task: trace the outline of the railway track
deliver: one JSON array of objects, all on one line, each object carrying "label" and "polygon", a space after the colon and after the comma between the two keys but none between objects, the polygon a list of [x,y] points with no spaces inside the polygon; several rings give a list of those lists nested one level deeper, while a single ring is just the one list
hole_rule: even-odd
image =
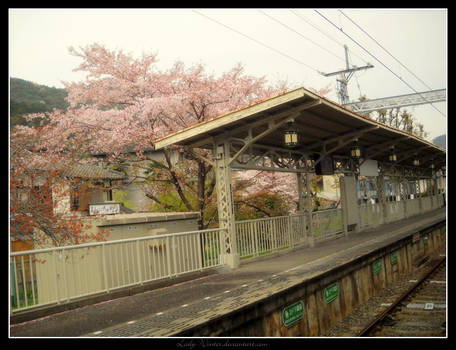
[{"label": "railway track", "polygon": [[446,259],[442,258],[432,268],[417,280],[408,281],[413,284],[404,292],[385,310],[360,331],[356,336],[363,337],[446,337]]}]

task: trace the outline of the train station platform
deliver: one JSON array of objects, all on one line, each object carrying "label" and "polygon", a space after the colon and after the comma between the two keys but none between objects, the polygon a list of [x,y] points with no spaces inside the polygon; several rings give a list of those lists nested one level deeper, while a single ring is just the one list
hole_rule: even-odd
[{"label": "train station platform", "polygon": [[75,309],[10,326],[10,337],[173,337],[185,336],[191,329],[237,312],[250,311],[249,306],[290,289],[297,285],[364,256],[374,251],[410,236],[416,232],[446,221],[446,208],[441,208],[424,214],[359,232],[349,232],[348,236],[316,244],[314,247],[303,247],[288,251],[243,262],[238,269],[220,269],[209,275],[170,286]]}]

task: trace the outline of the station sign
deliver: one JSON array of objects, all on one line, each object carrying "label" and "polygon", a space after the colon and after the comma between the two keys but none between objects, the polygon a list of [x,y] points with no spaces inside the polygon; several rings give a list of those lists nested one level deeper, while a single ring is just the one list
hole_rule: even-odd
[{"label": "station sign", "polygon": [[283,325],[288,327],[298,321],[303,318],[304,312],[304,305],[303,301],[299,301],[283,309],[282,314],[282,319]]},{"label": "station sign", "polygon": [[374,262],[373,261],[372,268],[373,274],[375,275],[379,274],[382,270],[382,259],[379,259]]},{"label": "station sign", "polygon": [[398,259],[397,252],[397,251],[390,253],[390,261],[391,265],[393,265],[397,264]]},{"label": "station sign", "polygon": [[328,304],[335,300],[338,297],[339,293],[339,285],[337,282],[329,286],[324,289],[324,298],[326,303]]},{"label": "station sign", "polygon": [[119,214],[121,209],[121,203],[115,202],[117,203],[108,203],[90,204],[89,207],[89,215],[110,215]]}]

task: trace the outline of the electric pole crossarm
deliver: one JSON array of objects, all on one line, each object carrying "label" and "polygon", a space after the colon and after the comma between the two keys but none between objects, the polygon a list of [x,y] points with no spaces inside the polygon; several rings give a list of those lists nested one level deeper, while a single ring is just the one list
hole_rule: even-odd
[{"label": "electric pole crossarm", "polygon": [[368,64],[370,65],[365,66],[352,68],[338,71],[329,73],[320,73],[324,76],[327,77],[335,75],[340,74],[348,73],[362,70],[372,68],[375,66]]},{"label": "electric pole crossarm", "polygon": [[446,89],[441,89],[437,90],[434,90],[423,92],[396,96],[376,99],[359,102],[346,103],[345,106],[357,112],[370,112],[382,109],[387,109],[410,106],[424,104],[446,101]]},{"label": "electric pole crossarm", "polygon": [[348,47],[344,44],[345,54],[346,66],[344,70],[339,71],[330,73],[320,73],[326,77],[336,75],[340,76],[336,79],[337,83],[337,92],[340,105],[346,105],[349,101],[348,90],[347,86],[351,77],[352,77],[355,71],[364,70],[375,67],[369,63],[367,66],[359,67],[354,66],[350,67],[348,52]]}]

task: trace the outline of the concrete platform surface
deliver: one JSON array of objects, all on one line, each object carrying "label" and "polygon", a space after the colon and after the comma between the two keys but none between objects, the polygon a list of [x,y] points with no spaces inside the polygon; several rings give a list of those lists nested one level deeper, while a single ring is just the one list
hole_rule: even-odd
[{"label": "concrete platform surface", "polygon": [[187,329],[242,308],[334,268],[405,237],[427,227],[446,219],[446,207],[423,215],[384,225],[333,240],[316,244],[314,248],[304,247],[282,253],[278,255],[265,257],[243,263],[238,269],[230,270],[225,269],[204,277],[174,285],[71,310],[10,326],[10,337],[161,337],[176,336]]}]

